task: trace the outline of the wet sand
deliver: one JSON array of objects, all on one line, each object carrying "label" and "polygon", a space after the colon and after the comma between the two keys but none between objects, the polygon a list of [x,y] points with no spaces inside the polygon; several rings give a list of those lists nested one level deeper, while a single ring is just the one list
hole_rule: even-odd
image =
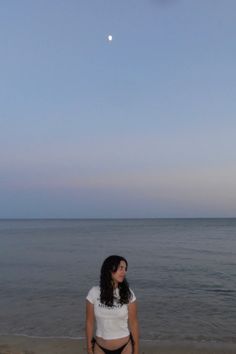
[{"label": "wet sand", "polygon": [[[25,336],[14,336],[0,335],[0,354],[84,354],[86,353],[84,340],[77,339],[49,338],[37,338]],[[236,344],[220,344],[214,343],[210,344],[202,343],[166,343],[147,341],[141,341],[140,350],[140,354],[236,354]]]}]

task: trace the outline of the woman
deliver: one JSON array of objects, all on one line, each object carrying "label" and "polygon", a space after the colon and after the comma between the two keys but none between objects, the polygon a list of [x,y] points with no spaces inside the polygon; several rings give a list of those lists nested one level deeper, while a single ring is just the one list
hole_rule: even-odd
[{"label": "woman", "polygon": [[[136,297],[133,292],[129,287],[128,283],[125,277],[128,268],[128,264],[125,258],[114,255],[105,259],[101,269],[100,282],[100,286],[95,286],[90,289],[86,299],[86,327],[87,349],[87,354],[139,354],[139,340],[138,327]],[[96,338],[93,337],[94,323],[94,319],[96,319]]]}]

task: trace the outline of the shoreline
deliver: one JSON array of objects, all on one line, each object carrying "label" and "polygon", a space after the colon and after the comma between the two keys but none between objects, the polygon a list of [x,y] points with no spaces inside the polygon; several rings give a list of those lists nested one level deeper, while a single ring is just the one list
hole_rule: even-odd
[{"label": "shoreline", "polygon": [[[33,337],[25,335],[0,335],[0,354],[79,354],[86,354],[85,345],[85,340],[77,338]],[[236,343],[208,342],[181,342],[142,340],[140,340],[140,354],[219,354],[236,354]]]}]

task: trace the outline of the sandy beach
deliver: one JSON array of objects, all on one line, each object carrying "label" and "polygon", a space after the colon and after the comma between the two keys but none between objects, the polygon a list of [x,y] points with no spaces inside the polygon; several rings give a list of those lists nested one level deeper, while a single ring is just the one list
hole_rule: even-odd
[{"label": "sandy beach", "polygon": [[[14,336],[0,335],[0,354],[85,354],[86,352],[84,348],[85,343],[84,340],[75,339],[53,338],[39,338],[24,336]],[[161,343],[145,341],[141,341],[140,354],[219,354],[236,354],[236,344],[221,344],[191,343]]]}]

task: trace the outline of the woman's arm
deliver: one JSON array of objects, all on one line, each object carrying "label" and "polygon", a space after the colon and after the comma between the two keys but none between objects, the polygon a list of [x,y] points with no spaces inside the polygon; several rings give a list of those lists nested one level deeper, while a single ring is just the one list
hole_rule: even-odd
[{"label": "woman's arm", "polygon": [[87,300],[86,301],[86,331],[87,349],[87,353],[89,354],[93,354],[92,342],[94,326],[94,305],[92,304]]},{"label": "woman's arm", "polygon": [[137,313],[137,303],[135,300],[134,302],[129,304],[128,307],[128,314],[129,328],[131,332],[134,342],[134,349],[133,354],[139,354],[139,329]]}]

